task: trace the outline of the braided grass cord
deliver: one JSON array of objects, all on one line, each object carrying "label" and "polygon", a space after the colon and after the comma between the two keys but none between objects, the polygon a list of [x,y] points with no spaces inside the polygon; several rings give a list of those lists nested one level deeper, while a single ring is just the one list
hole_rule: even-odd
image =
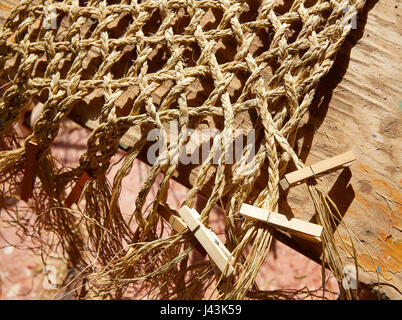
[{"label": "braided grass cord", "polygon": [[[290,161],[298,168],[305,166],[294,150],[298,126],[312,102],[318,82],[332,67],[336,54],[351,29],[350,20],[365,4],[365,0],[247,0],[243,1],[181,0],[142,1],[132,0],[23,0],[12,12],[0,32],[0,78],[7,82],[4,95],[0,99],[0,198],[17,191],[24,169],[25,147],[15,136],[14,126],[33,99],[43,101],[43,110],[33,126],[32,134],[25,140],[39,144],[37,179],[33,197],[27,205],[38,216],[24,219],[7,207],[7,213],[42,247],[49,251],[61,250],[69,264],[83,271],[89,290],[87,297],[121,297],[128,290],[136,290],[148,298],[176,298],[189,299],[203,296],[207,291],[222,299],[279,298],[290,295],[276,291],[261,291],[255,280],[261,266],[267,259],[272,239],[271,228],[260,223],[247,221],[240,222],[240,206],[245,202],[277,213],[280,192],[279,183]],[[200,214],[204,224],[216,204],[225,208],[225,243],[238,263],[236,275],[225,280],[210,262],[189,265],[189,256],[194,247],[190,233],[165,235],[165,225],[158,213],[158,204],[167,202],[170,184],[189,140],[188,129],[194,129],[211,118],[222,131],[214,137],[210,152],[203,161],[183,205],[194,207],[197,195],[213,180],[213,186],[205,207]],[[62,121],[90,95],[98,93],[102,102],[96,124],[87,141],[87,148],[74,169],[55,167],[50,147],[58,134]],[[127,220],[120,211],[119,200],[124,178],[130,173],[135,159],[146,150],[148,133],[157,128],[161,141],[168,141],[149,171],[135,200],[135,208]],[[332,221],[340,218],[338,209],[313,178],[307,185],[317,212],[317,222],[324,227],[324,261],[341,283],[343,266],[335,242]],[[227,164],[238,119],[245,115],[251,116],[258,146],[250,164],[243,161]],[[85,170],[93,177],[83,191],[84,206],[73,210],[63,207],[67,189]],[[141,137],[126,153],[111,184],[106,176],[123,137],[132,128],[140,129]],[[159,175],[163,177],[151,206],[145,208],[146,200]],[[268,180],[258,194],[251,192],[264,169]],[[178,135],[168,142],[170,121],[178,122]],[[54,11],[56,28],[47,25],[49,8]],[[342,289],[342,298],[356,298],[356,291]],[[252,152],[249,146],[243,146],[242,160]],[[234,92],[232,86],[236,81],[242,84]],[[46,242],[53,234],[58,241]]]}]

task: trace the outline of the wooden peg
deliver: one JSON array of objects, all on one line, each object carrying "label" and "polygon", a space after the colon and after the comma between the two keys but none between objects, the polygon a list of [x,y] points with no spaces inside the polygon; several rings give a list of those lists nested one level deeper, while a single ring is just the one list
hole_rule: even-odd
[{"label": "wooden peg", "polygon": [[312,240],[317,242],[321,242],[322,226],[294,218],[288,220],[285,215],[269,211],[253,206],[247,204],[243,204],[240,210],[241,215],[251,219],[260,221],[265,222],[279,228],[284,229],[290,232],[291,234],[302,237],[308,240]]},{"label": "wooden peg", "polygon": [[187,226],[183,220],[178,216],[176,211],[171,209],[168,205],[159,203],[157,211],[172,227],[177,233],[182,233],[186,231],[187,231]]},{"label": "wooden peg", "polygon": [[70,208],[72,204],[77,202],[79,199],[87,181],[91,179],[91,176],[85,171],[84,171],[76,183],[69,195],[64,202],[64,205],[69,208]]},{"label": "wooden peg", "polygon": [[[157,211],[172,227],[174,231],[178,233],[182,233],[188,230],[187,226],[180,216],[179,215],[177,211],[172,209],[166,204],[159,203]],[[206,256],[207,252],[205,250],[196,239],[191,239],[192,242],[195,248],[202,256]]]},{"label": "wooden peg", "polygon": [[223,275],[227,277],[231,275],[235,270],[232,264],[233,260],[229,258],[232,256],[227,249],[212,230],[207,229],[200,221],[200,216],[195,209],[191,209],[184,205],[179,211],[180,216],[183,219],[187,226],[204,248],[208,254],[210,258],[216,265],[223,274]]},{"label": "wooden peg", "polygon": [[287,190],[289,187],[309,178],[316,176],[344,167],[348,166],[356,159],[352,151],[350,151],[339,155],[319,162],[312,165],[287,174],[285,176],[280,182],[280,186],[281,186],[283,190]]},{"label": "wooden peg", "polygon": [[37,155],[39,151],[39,147],[35,142],[27,141],[25,148],[26,152],[24,168],[24,175],[22,183],[21,192],[20,196],[21,200],[26,201],[32,196],[34,183],[35,182],[37,163]]}]

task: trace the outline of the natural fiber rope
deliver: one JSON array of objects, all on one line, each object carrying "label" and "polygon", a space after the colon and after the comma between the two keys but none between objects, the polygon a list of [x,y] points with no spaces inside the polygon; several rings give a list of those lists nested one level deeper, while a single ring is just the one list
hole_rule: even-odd
[{"label": "natural fiber rope", "polygon": [[[178,166],[178,160],[188,139],[186,131],[211,116],[221,119],[223,130],[215,139],[209,156],[202,165],[184,204],[193,208],[197,193],[204,188],[208,180],[208,173],[214,170],[214,187],[200,218],[205,223],[213,207],[226,197],[226,244],[241,265],[240,273],[236,278],[219,281],[219,298],[276,297],[276,293],[259,292],[255,282],[258,270],[267,257],[272,239],[270,228],[255,222],[236,223],[242,203],[247,202],[271,211],[278,211],[279,183],[291,159],[298,169],[304,166],[293,149],[299,122],[311,104],[318,82],[331,68],[336,54],[351,29],[344,23],[365,4],[363,0],[329,0],[257,1],[201,1],[189,0],[133,1],[23,0],[11,13],[0,34],[0,76],[10,82],[0,102],[0,179],[3,195],[18,189],[25,159],[25,149],[15,141],[13,126],[33,98],[43,97],[44,107],[27,141],[39,143],[38,177],[34,197],[30,202],[31,209],[40,214],[34,221],[35,239],[41,239],[49,234],[56,234],[72,266],[85,266],[85,275],[93,284],[92,295],[121,295],[129,285],[144,282],[150,297],[193,298],[209,285],[215,277],[211,264],[188,266],[187,262],[192,246],[187,234],[160,238],[158,226],[161,220],[157,212],[158,204],[166,202],[171,178]],[[62,120],[66,118],[75,106],[95,89],[102,90],[104,102],[101,108],[97,126],[92,132],[87,142],[87,149],[74,170],[54,168],[50,147],[57,135]],[[123,178],[129,174],[134,160],[145,146],[147,133],[154,128],[160,129],[163,136],[167,136],[166,123],[177,119],[179,135],[158,158],[148,174],[135,201],[136,206],[132,216],[139,227],[137,235],[121,214],[118,203]],[[226,162],[237,115],[255,111],[254,128],[261,143],[251,164],[237,163],[228,170]],[[324,226],[324,247],[329,265],[339,282],[342,277],[342,263],[336,250],[331,222],[340,213],[314,180],[308,185],[318,214],[318,222]],[[114,179],[112,186],[108,185],[105,176],[123,135],[132,127],[141,127],[142,137],[127,153]],[[84,190],[85,208],[77,212],[72,212],[63,207],[64,191],[85,170],[95,177]],[[195,106],[189,100],[189,94],[198,79],[210,79],[213,87],[204,100]],[[44,8],[53,4],[59,18],[66,17],[65,30],[40,28],[44,20]],[[134,87],[138,88],[138,95],[134,97],[129,112],[122,114],[116,106],[119,99]],[[265,187],[255,199],[249,194],[266,162],[268,165],[268,179]],[[160,172],[164,177],[149,212],[144,209],[145,199]],[[218,56],[216,47],[226,41],[235,43],[236,53],[228,58]],[[122,76],[116,76],[115,68],[128,50],[135,55]],[[229,92],[230,83],[244,73],[247,77],[236,99]],[[125,16],[129,21],[116,37],[110,29],[110,23]],[[155,68],[150,59],[157,48],[164,49],[166,58]],[[159,104],[153,97],[158,88],[171,82],[169,91]],[[85,57],[96,51],[99,63],[92,75]],[[206,25],[202,18],[211,11],[219,18],[213,27]],[[268,49],[259,52],[250,50],[258,37]],[[217,165],[211,164],[217,149],[221,150]],[[38,69],[41,58],[47,64],[42,74]],[[27,231],[26,220],[15,219]],[[356,293],[346,290],[345,297],[352,298]],[[14,58],[16,67],[6,69]],[[245,257],[244,250],[250,244],[249,254]],[[250,151],[246,146],[242,154],[247,155]],[[192,59],[185,58],[189,49]],[[273,75],[266,77],[268,69]],[[133,249],[127,252],[127,244]]]}]

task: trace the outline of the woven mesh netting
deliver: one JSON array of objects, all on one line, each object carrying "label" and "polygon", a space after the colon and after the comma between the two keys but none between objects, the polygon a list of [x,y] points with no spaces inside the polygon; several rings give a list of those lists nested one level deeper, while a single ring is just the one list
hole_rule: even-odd
[{"label": "woven mesh netting", "polygon": [[[277,213],[280,192],[279,183],[291,161],[298,169],[304,166],[294,149],[299,122],[310,106],[318,83],[332,66],[337,52],[351,29],[348,23],[365,2],[361,0],[217,1],[174,0],[170,1],[98,0],[31,1],[23,0],[12,12],[3,27],[0,38],[0,74],[5,92],[0,101],[0,167],[1,197],[18,193],[23,175],[27,142],[39,144],[34,191],[25,211],[2,204],[2,219],[19,225],[23,234],[46,250],[61,251],[69,265],[80,268],[88,289],[88,297],[121,297],[130,286],[149,298],[195,298],[212,286],[217,298],[232,299],[281,297],[279,292],[260,291],[256,283],[256,277],[269,252],[272,236],[270,226],[240,218],[239,209],[244,202]],[[180,164],[179,158],[189,139],[188,131],[211,119],[220,130],[213,140],[210,152],[199,168],[183,205],[193,207],[198,193],[212,181],[206,206],[200,213],[202,222],[207,223],[209,214],[216,204],[225,210],[225,243],[237,264],[235,276],[224,278],[209,261],[190,266],[189,255],[194,248],[191,232],[162,234],[163,221],[157,208],[167,200],[170,182]],[[63,121],[75,109],[92,107],[82,102],[92,95],[97,95],[98,107],[86,148],[75,168],[58,167],[50,149]],[[119,202],[123,179],[130,173],[134,160],[146,150],[148,133],[157,128],[162,138],[168,136],[171,121],[176,121],[178,133],[157,156],[135,200],[135,208],[128,219],[121,214]],[[323,260],[341,284],[343,267],[334,238],[334,220],[341,219],[337,207],[312,178],[306,183],[316,210],[317,223],[323,226]],[[234,130],[243,119],[248,119],[258,142],[251,162],[239,161],[229,165],[227,160]],[[34,101],[44,104],[26,140],[19,140],[14,129],[16,123]],[[127,149],[112,183],[107,182],[106,174],[125,134],[135,128],[139,138]],[[82,193],[80,205],[67,208],[64,201],[71,187],[85,171],[91,176]],[[161,173],[163,177],[152,205],[145,207],[145,200],[157,178]],[[355,291],[340,288],[344,298],[356,297]],[[252,152],[246,143],[240,154],[246,157]],[[257,193],[255,187],[263,172],[265,179]]]}]

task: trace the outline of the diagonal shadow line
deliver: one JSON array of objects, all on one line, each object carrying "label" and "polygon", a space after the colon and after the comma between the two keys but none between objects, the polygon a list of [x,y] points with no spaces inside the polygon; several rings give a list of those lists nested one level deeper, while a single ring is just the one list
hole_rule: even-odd
[{"label": "diagonal shadow line", "polygon": [[349,67],[351,52],[353,48],[363,36],[369,12],[379,0],[367,0],[366,4],[357,16],[357,25],[356,29],[352,29],[336,56],[335,62],[330,70],[320,81],[317,87],[313,101],[309,109],[309,118],[306,124],[299,129],[297,140],[303,138],[303,144],[299,151],[296,151],[303,162],[305,162],[307,157],[310,152],[315,132],[321,126],[325,119],[334,91],[343,79]]},{"label": "diagonal shadow line", "polygon": [[[369,12],[379,0],[367,0],[366,4],[357,16],[357,28],[352,30],[348,36],[337,54],[334,64],[328,73],[320,80],[312,103],[309,109],[309,118],[306,124],[298,130],[297,140],[303,139],[302,145],[299,149],[297,142],[295,145],[295,151],[300,159],[305,162],[310,152],[312,144],[316,131],[321,125],[325,119],[334,90],[343,79],[348,69],[352,49],[363,36]],[[287,201],[287,191],[281,195],[280,204],[280,209],[289,217],[293,217],[294,215]],[[286,172],[291,172],[297,169],[291,161]]]},{"label": "diagonal shadow line", "polygon": [[[295,151],[304,163],[310,151],[314,135],[325,119],[326,114],[335,89],[343,79],[348,69],[352,49],[363,36],[369,12],[376,5],[379,0],[367,0],[365,6],[359,13],[357,19],[357,28],[352,30],[346,39],[337,55],[333,66],[327,74],[319,82],[312,104],[309,109],[309,118],[306,124],[299,129],[297,139],[303,139],[303,144],[299,150],[297,142],[295,145]],[[341,214],[343,218],[355,197],[354,189],[348,183],[351,177],[350,169],[346,169],[340,175],[328,194],[337,206]],[[320,264],[320,257],[323,249],[319,246],[300,238],[292,238],[279,231],[275,230],[274,235],[278,240]],[[288,192],[281,193],[279,204],[279,211],[284,214],[289,218],[295,217],[287,199]],[[295,166],[290,162],[286,172],[289,172],[296,170]],[[315,222],[315,214],[310,221]],[[333,225],[334,231],[338,225]]]}]

